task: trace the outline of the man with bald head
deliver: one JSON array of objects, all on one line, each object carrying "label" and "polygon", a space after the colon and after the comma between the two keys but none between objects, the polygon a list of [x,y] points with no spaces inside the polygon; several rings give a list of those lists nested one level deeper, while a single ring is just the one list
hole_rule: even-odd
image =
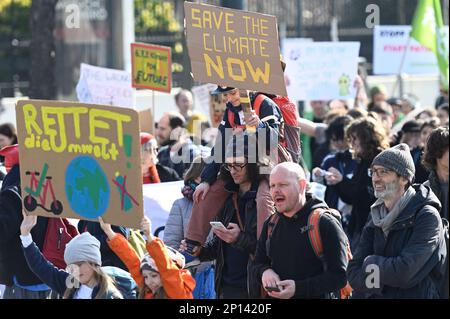
[{"label": "man with bald head", "polygon": [[276,208],[276,215],[266,221],[257,245],[257,249],[253,271],[257,279],[261,281],[262,285],[270,297],[282,299],[299,298],[328,298],[346,285],[346,271],[348,263],[346,255],[346,243],[347,239],[338,220],[329,214],[322,214],[318,224],[323,247],[324,259],[320,259],[316,256],[309,238],[309,233],[312,227],[308,225],[308,216],[316,209],[328,209],[326,203],[313,197],[306,192],[307,183],[303,169],[297,164],[290,162],[286,162],[276,165],[270,174],[270,192]]}]

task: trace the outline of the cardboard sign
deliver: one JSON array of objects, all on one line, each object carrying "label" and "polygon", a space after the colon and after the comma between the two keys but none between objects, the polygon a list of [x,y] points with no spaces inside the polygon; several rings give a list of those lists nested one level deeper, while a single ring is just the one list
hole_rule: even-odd
[{"label": "cardboard sign", "polygon": [[106,222],[116,225],[138,228],[143,215],[142,179],[141,174],[139,124],[138,113],[132,109],[68,102],[34,100],[18,101],[16,108],[19,149],[21,170],[21,185],[24,208],[29,212],[37,215],[49,217],[62,217],[91,220],[96,221],[100,215]]},{"label": "cardboard sign", "polygon": [[134,108],[133,91],[131,84],[131,75],[126,71],[104,68],[90,65],[82,63],[80,69],[80,78],[76,88],[78,100],[83,103],[87,103]]},{"label": "cardboard sign", "polygon": [[167,47],[148,44],[132,43],[131,45],[132,67],[132,86],[135,88],[141,88],[170,93],[171,89],[171,48]]},{"label": "cardboard sign", "polygon": [[217,88],[217,85],[208,83],[210,84],[206,84],[198,86],[193,87],[191,90],[194,97],[194,102],[195,110],[205,115],[209,118],[210,112],[210,107],[211,95],[210,93]]},{"label": "cardboard sign", "polygon": [[185,13],[187,42],[193,75],[196,81],[215,84],[287,96],[280,60],[280,53],[276,17],[268,15],[200,4],[185,2]]},{"label": "cardboard sign", "polygon": [[[374,29],[373,70],[374,74],[398,74],[401,62],[407,48],[407,51],[402,69],[402,73],[414,75],[417,74],[423,74],[438,75],[439,73],[436,56],[432,51],[418,43],[414,38],[410,38],[408,48],[406,46],[411,29],[411,25],[399,26],[384,26],[376,25]],[[446,38],[446,43],[448,43],[449,36],[448,27],[445,28]]]},{"label": "cardboard sign", "polygon": [[353,85],[357,72],[360,42],[322,42],[290,41],[283,44],[283,54],[287,67],[285,73],[289,84],[287,88],[289,97],[294,100],[321,100],[344,99],[350,99],[355,97],[356,91]]},{"label": "cardboard sign", "polygon": [[139,112],[139,117],[140,131],[149,133],[153,134],[154,132],[154,123],[152,114],[151,109],[147,109]]}]

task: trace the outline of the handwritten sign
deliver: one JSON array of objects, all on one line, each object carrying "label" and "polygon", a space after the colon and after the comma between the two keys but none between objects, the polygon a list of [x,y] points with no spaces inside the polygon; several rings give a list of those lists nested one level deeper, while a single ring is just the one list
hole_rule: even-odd
[{"label": "handwritten sign", "polygon": [[131,43],[132,69],[132,86],[135,88],[141,88],[148,89],[170,93],[171,89],[171,51],[170,47],[158,46],[149,44]]},{"label": "handwritten sign", "polygon": [[138,228],[143,214],[142,179],[141,174],[139,124],[138,113],[132,109],[68,102],[33,100],[22,100],[17,103],[16,107],[21,173],[21,184],[24,208],[30,213],[48,217],[62,217],[91,220],[96,220],[100,215],[108,223],[130,227]]},{"label": "handwritten sign", "polygon": [[[398,74],[403,56],[407,49],[404,62],[402,69],[402,73],[411,74],[430,74],[439,75],[436,56],[432,51],[422,45],[412,38],[410,39],[408,49],[406,46],[411,29],[411,25],[405,26],[381,26],[377,25],[374,29],[374,44],[373,48],[374,74]],[[448,27],[445,28],[446,38],[446,43],[448,43]]]},{"label": "handwritten sign", "polygon": [[285,42],[283,46],[283,53],[287,66],[285,73],[289,84],[287,87],[288,93],[290,98],[296,100],[320,100],[343,99],[354,98],[356,92],[353,86],[354,81],[357,74],[358,58],[360,42],[313,42],[299,41],[297,42]]},{"label": "handwritten sign", "polygon": [[82,63],[80,69],[80,78],[76,88],[78,100],[83,103],[87,103],[134,108],[133,94],[133,90],[131,86],[131,75],[126,71],[104,68],[90,65]]},{"label": "handwritten sign", "polygon": [[285,96],[286,92],[283,73],[281,66],[276,17],[262,14],[200,4],[184,2],[187,38],[187,42],[193,74],[196,80],[206,83],[212,83],[245,89],[277,94]]}]

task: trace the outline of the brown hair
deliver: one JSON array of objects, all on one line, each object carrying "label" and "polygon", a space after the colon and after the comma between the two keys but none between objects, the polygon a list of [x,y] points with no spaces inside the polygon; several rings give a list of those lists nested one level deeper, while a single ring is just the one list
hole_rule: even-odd
[{"label": "brown hair", "polygon": [[[96,282],[97,287],[98,285],[98,292],[93,299],[105,299],[108,293],[112,293],[112,295],[121,300],[123,297],[122,295],[115,285],[114,280],[103,271],[100,266],[90,263],[89,264],[94,271],[94,275]],[[63,296],[63,299],[72,299],[75,292],[78,288],[67,288]]]},{"label": "brown hair", "polygon": [[206,164],[205,165],[206,156],[197,156],[193,161],[191,165],[184,175],[184,179],[185,183],[195,180],[197,177],[201,176],[201,174]]},{"label": "brown hair", "polygon": [[1,134],[13,139],[12,144],[13,145],[18,143],[17,138],[17,133],[15,127],[12,123],[6,123],[0,125],[0,134]]},{"label": "brown hair", "polygon": [[437,160],[443,156],[445,152],[449,150],[449,127],[438,127],[432,131],[427,141],[422,159],[423,165],[430,170],[436,170],[437,166]]},{"label": "brown hair", "polygon": [[361,154],[355,154],[356,157],[370,161],[377,155],[382,151],[389,148],[389,141],[384,128],[381,123],[373,118],[369,117],[361,118],[352,121],[346,129],[345,134],[346,138],[350,138],[351,136],[358,137],[362,150]]}]

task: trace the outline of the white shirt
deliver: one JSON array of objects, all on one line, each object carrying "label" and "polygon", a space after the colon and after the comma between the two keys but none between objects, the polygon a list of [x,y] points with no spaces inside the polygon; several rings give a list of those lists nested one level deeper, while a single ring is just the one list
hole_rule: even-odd
[{"label": "white shirt", "polygon": [[79,289],[76,292],[73,297],[73,299],[92,299],[92,295],[93,289],[86,285],[81,285]]}]

